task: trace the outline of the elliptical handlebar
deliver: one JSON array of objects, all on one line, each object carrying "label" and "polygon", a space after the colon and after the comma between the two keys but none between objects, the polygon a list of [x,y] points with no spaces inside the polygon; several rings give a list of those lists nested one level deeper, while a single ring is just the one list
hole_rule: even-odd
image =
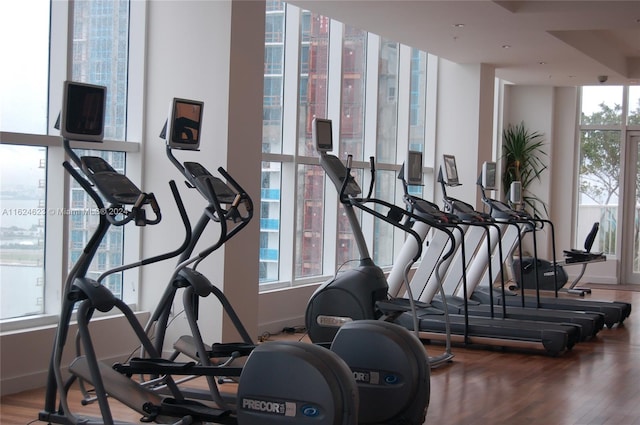
[{"label": "elliptical handlebar", "polygon": [[[117,226],[122,226],[132,221],[138,226],[155,225],[161,221],[161,215],[160,208],[154,194],[141,192],[136,201],[130,210],[125,209],[124,204],[112,204],[107,208],[101,211],[106,217],[110,224]],[[154,219],[148,219],[144,205],[148,204],[154,213]]]},{"label": "elliptical handlebar", "polygon": [[371,155],[370,159],[371,179],[367,196],[367,199],[370,199],[373,193],[373,191],[375,184],[376,179],[375,158]]},{"label": "elliptical handlebar", "polygon": [[346,194],[346,189],[348,185],[349,181],[351,177],[351,173],[353,157],[349,154],[346,161],[346,168],[345,175],[342,181],[342,185],[339,192],[339,200],[343,203],[350,203],[349,198]]},{"label": "elliptical handlebar", "polygon": [[101,282],[108,276],[112,274],[133,268],[146,265],[151,264],[178,256],[187,249],[192,233],[189,218],[176,184],[174,180],[169,181],[170,188],[175,201],[185,230],[185,237],[181,245],[176,250],[145,259],[132,263],[111,269],[103,273],[98,277],[97,281]]},{"label": "elliptical handlebar", "polygon": [[[169,159],[183,175],[186,179],[186,184],[191,189],[195,188],[208,203],[203,213],[208,219],[219,224],[220,228],[219,236],[216,241],[198,253],[196,259],[200,261],[218,249],[247,225],[253,217],[254,208],[252,199],[240,184],[221,166],[217,169],[221,176],[225,179],[226,183],[213,175],[203,166],[196,162],[189,162],[181,163],[173,154],[171,147],[167,145],[166,152]],[[195,240],[198,240],[204,228],[199,226],[195,233]],[[191,255],[191,251],[195,246],[193,239],[185,255]],[[232,222],[236,225],[230,228],[228,221]]]},{"label": "elliptical handlebar", "polygon": [[[254,211],[253,202],[251,198],[241,185],[222,167],[218,167],[218,171],[237,192],[229,210],[226,215],[227,219],[231,219],[235,222],[241,221],[242,222],[248,222],[252,219]],[[246,215],[242,215],[239,209],[240,204],[244,205]]]}]

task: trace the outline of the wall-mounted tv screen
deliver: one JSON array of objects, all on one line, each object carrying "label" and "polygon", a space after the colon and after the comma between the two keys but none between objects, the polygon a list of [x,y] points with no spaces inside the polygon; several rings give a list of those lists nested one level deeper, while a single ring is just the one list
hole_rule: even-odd
[{"label": "wall-mounted tv screen", "polygon": [[447,185],[451,186],[460,185],[458,171],[457,169],[455,156],[445,154],[444,156],[443,154],[445,173],[446,175]]},{"label": "wall-mounted tv screen", "polygon": [[332,121],[329,119],[318,118],[314,118],[312,125],[312,137],[317,150],[320,153],[332,151],[333,147],[332,130]]},{"label": "wall-mounted tv screen", "polygon": [[408,154],[408,158],[407,163],[404,169],[405,173],[405,178],[408,185],[414,185],[418,186],[422,185],[423,175],[422,171],[423,157],[422,152],[409,150]]},{"label": "wall-mounted tv screen", "polygon": [[62,137],[69,140],[102,142],[104,135],[104,125],[106,101],[106,87],[97,85],[70,81],[65,81],[63,91],[63,102],[61,116],[60,130]]},{"label": "wall-mounted tv screen", "polygon": [[174,98],[171,103],[166,131],[166,139],[169,146],[174,149],[197,150],[199,147],[201,135],[201,128],[204,102],[193,100]]},{"label": "wall-mounted tv screen", "polygon": [[482,172],[482,185],[484,189],[489,190],[497,190],[497,164],[494,162],[484,162]]}]

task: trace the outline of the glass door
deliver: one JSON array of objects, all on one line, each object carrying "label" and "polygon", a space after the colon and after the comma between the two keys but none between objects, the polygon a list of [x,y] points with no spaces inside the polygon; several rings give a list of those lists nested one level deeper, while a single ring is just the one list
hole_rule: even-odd
[{"label": "glass door", "polygon": [[[622,263],[622,275],[623,279],[621,283],[627,283],[640,284],[640,216],[639,212],[640,208],[640,131],[628,131],[626,143],[630,159],[628,165],[636,164],[629,167],[629,172],[625,174],[627,185],[624,207],[624,216],[623,220],[624,226],[621,233],[623,250]],[[630,231],[624,231],[625,228]]]}]

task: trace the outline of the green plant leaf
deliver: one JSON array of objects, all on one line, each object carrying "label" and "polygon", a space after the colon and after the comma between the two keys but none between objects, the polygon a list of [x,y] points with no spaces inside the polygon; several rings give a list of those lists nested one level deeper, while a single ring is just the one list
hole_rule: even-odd
[{"label": "green plant leaf", "polygon": [[540,132],[529,132],[523,121],[516,125],[509,124],[503,131],[503,140],[502,157],[504,169],[502,178],[504,191],[508,191],[513,181],[518,181],[522,182],[523,204],[534,214],[540,216],[544,209],[544,215],[547,215],[547,206],[537,197],[530,192],[529,187],[536,180],[540,181],[542,172],[547,169],[544,137]]}]

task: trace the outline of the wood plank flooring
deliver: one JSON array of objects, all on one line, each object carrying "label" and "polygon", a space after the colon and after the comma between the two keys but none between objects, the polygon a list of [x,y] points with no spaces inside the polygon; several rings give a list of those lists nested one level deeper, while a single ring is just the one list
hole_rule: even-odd
[{"label": "wood plank flooring", "polygon": [[[433,371],[431,379],[431,401],[425,423],[451,425],[487,424],[496,425],[640,425],[640,292],[624,290],[595,289],[589,299],[631,301],[636,307],[623,326],[602,330],[595,340],[579,344],[570,352],[556,358],[541,355],[459,348],[454,348],[455,358],[453,363]],[[40,389],[3,397],[0,401],[0,425],[20,425],[35,423],[43,402],[44,390]],[[123,407],[114,407],[114,416],[134,422],[139,421],[139,415]],[[443,349],[437,345],[427,345],[428,352],[433,356]],[[97,406],[80,407],[82,412],[97,412]],[[71,400],[72,405],[79,406],[79,398],[76,393]]]}]

